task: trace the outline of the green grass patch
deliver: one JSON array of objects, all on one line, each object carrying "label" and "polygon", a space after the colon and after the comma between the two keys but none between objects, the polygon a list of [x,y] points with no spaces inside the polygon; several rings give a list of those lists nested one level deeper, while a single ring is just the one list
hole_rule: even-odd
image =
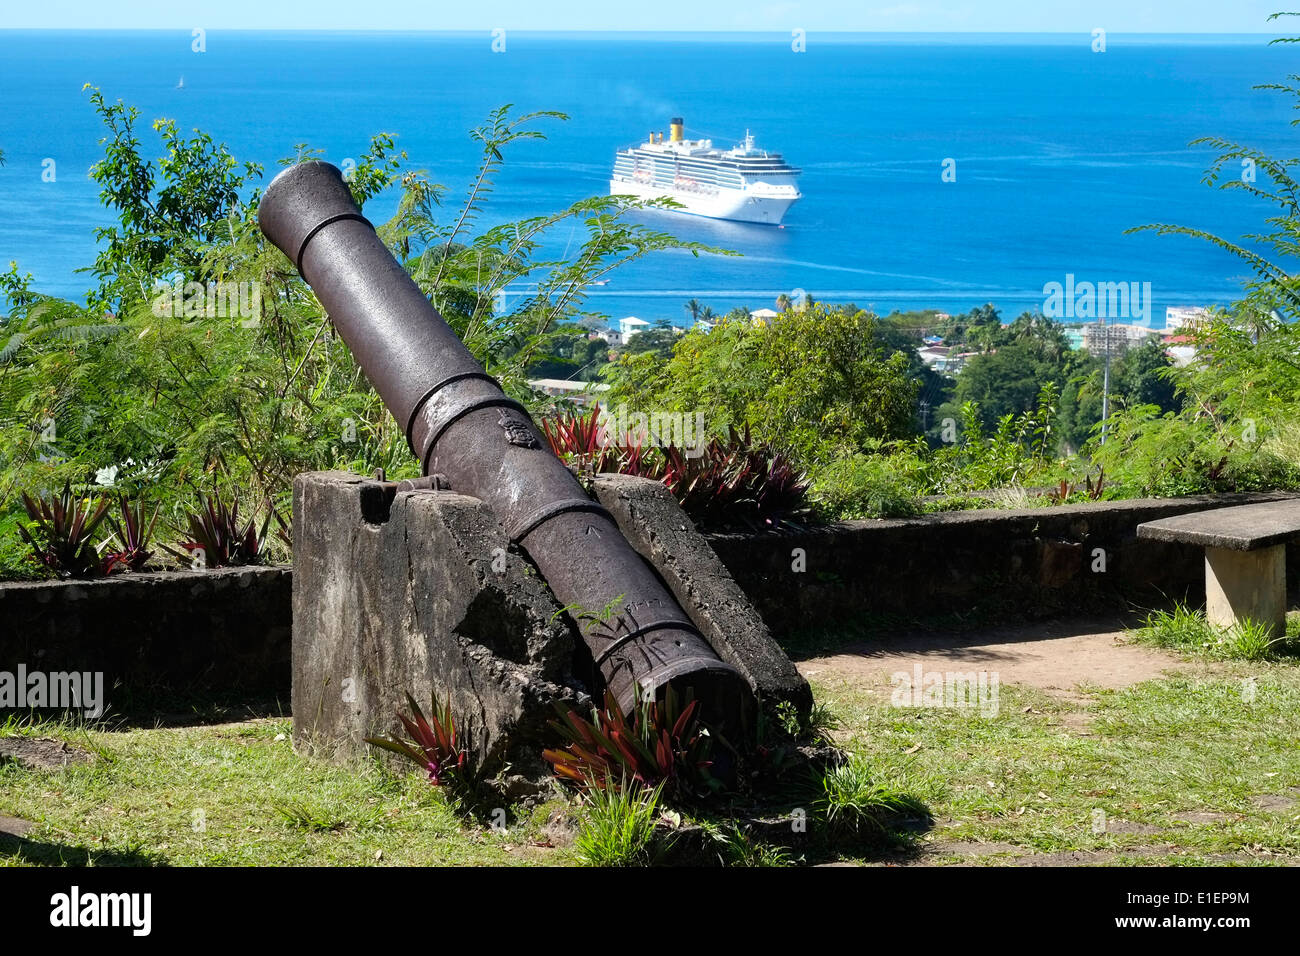
[{"label": "green grass patch", "polygon": [[[1083,688],[1085,705],[1018,685],[1002,685],[998,716],[987,718],[955,709],[891,708],[888,697],[846,681],[813,680],[817,695],[834,696],[845,727],[839,743],[885,766],[906,756],[916,780],[943,780],[943,790],[924,795],[935,824],[917,848],[928,862],[996,863],[1035,855],[1083,851],[1083,862],[1173,864],[1297,863],[1300,854],[1300,667],[1268,662],[1217,664],[1212,675],[1172,677],[1145,682],[1120,691]],[[844,855],[869,860],[875,858],[850,850]]]},{"label": "green grass patch", "polygon": [[1274,637],[1267,626],[1261,623],[1247,620],[1225,629],[1210,624],[1202,611],[1177,603],[1171,611],[1159,610],[1149,613],[1141,626],[1128,632],[1133,642],[1177,651],[1186,654],[1217,660],[1264,661],[1292,658],[1300,655],[1300,616],[1293,615],[1288,618],[1285,634]]},{"label": "green grass patch", "polygon": [[32,821],[37,825],[20,840],[0,838],[0,865],[44,864],[225,865],[511,865],[568,861],[570,850],[541,848],[545,808],[508,827],[480,826],[451,806],[441,789],[431,787],[420,774],[398,775],[372,759],[337,766],[295,754],[289,741],[290,721],[264,719],[232,724],[193,727],[112,731],[46,721],[26,727],[10,720],[0,733],[58,737],[96,753],[95,761],[57,771],[33,771],[12,762],[0,766],[0,813]]}]

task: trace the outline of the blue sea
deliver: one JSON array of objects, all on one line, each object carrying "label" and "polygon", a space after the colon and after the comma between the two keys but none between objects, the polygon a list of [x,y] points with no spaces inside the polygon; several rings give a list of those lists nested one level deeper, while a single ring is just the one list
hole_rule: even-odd
[{"label": "blue sea", "polygon": [[[415,166],[446,187],[449,216],[469,184],[478,154],[467,133],[499,105],[563,111],[569,120],[541,124],[549,138],[513,146],[482,221],[489,224],[553,211],[587,195],[606,193],[614,151],[684,115],[688,133],[730,146],[748,131],[802,170],[802,192],[781,229],[650,212],[642,220],[687,238],[738,251],[740,258],[660,254],[625,267],[587,303],[610,316],[688,321],[682,302],[693,297],[717,310],[771,306],[779,293],[802,289],[819,299],[889,309],[932,307],[954,312],[992,301],[1007,318],[1044,303],[1043,285],[1064,280],[1151,282],[1155,325],[1167,306],[1228,303],[1238,295],[1247,270],[1235,258],[1195,240],[1124,232],[1146,222],[1196,225],[1233,238],[1261,227],[1268,208],[1240,192],[1225,195],[1200,183],[1214,149],[1188,146],[1196,137],[1221,135],[1284,156],[1295,151],[1290,99],[1251,88],[1300,71],[1300,49],[1256,36],[1109,36],[1105,53],[1093,52],[1090,35],[809,35],[802,53],[782,34],[507,34],[504,53],[484,34],[209,32],[205,52],[194,53],[189,32],[0,31],[0,255],[0,264],[16,259],[43,292],[80,299],[89,286],[95,227],[111,224],[86,170],[98,157],[100,129],[82,86],[88,83],[141,109],[140,136],[147,156],[159,152],[149,122],[161,116],[205,130],[272,174],[304,142],[335,163],[359,156],[374,133],[392,133]],[[582,231],[568,228],[554,237],[553,253],[577,247]],[[395,197],[375,199],[371,218],[390,215]],[[956,182],[941,181],[945,159],[955,160]],[[55,160],[56,182],[41,181],[46,159]]]}]

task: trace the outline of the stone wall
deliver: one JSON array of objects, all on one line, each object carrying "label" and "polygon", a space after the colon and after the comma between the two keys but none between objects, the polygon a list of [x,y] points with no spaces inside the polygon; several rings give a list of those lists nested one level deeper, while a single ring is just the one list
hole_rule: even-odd
[{"label": "stone wall", "polygon": [[[626,497],[624,484],[600,479],[598,491],[637,548],[652,562],[712,642],[721,640],[722,619],[745,622],[731,634],[756,682],[764,659],[770,687],[787,681],[788,696],[802,703],[804,690],[771,652],[767,632],[784,641],[805,631],[847,629],[873,619],[925,620],[953,614],[995,620],[1047,617],[1092,609],[1167,606],[1173,599],[1204,600],[1204,567],[1201,549],[1136,539],[1137,524],[1169,515],[1291,496],[1257,494],[1085,504],[1046,509],[958,512],[904,520],[847,522],[794,535],[708,535],[708,541],[740,590],[710,569],[709,557],[682,547],[678,526],[663,520],[657,495]],[[244,693],[285,698],[290,694],[291,574],[288,568],[242,568],[119,576],[106,580],[0,584],[0,669],[104,671],[114,708],[135,695]],[[337,562],[360,547],[389,575],[389,589],[403,582],[411,549],[418,548],[430,560],[438,541],[389,531],[388,503],[353,490],[357,507],[369,517],[348,538],[319,543],[320,561]],[[303,602],[297,612],[318,623],[330,617],[355,629],[358,611],[391,620],[396,592],[354,580],[332,593],[333,604]],[[484,641],[482,653],[523,666],[538,646],[493,647],[493,635],[501,632],[493,591],[468,608],[457,633]],[[450,612],[438,605],[439,589],[430,583],[419,596],[426,618],[394,621],[391,626],[410,630]],[[534,572],[528,600],[545,617],[557,609]],[[1289,547],[1288,578],[1293,590],[1300,577],[1300,547]],[[542,645],[553,639],[553,621],[537,632]],[[454,494],[466,516],[481,506]],[[737,607],[745,598],[761,612],[761,620]],[[522,575],[532,567],[510,551]],[[1098,549],[1104,556],[1104,571],[1093,571]],[[330,667],[341,682],[347,668]]]},{"label": "stone wall", "polygon": [[[851,627],[872,618],[918,620],[954,614],[991,620],[1046,617],[1087,610],[1167,606],[1173,600],[1204,601],[1204,561],[1202,549],[1137,539],[1135,529],[1139,523],[1186,512],[1292,497],[1274,493],[1105,502],[1020,510],[984,510],[934,514],[911,519],[851,521],[799,533],[775,535],[711,535],[710,543],[779,640],[804,632]],[[1300,550],[1293,545],[1288,574],[1294,584],[1300,571]]]},{"label": "stone wall", "polygon": [[242,568],[132,574],[85,581],[16,582],[0,584],[0,670],[13,671],[19,663],[31,670],[104,672],[110,707],[117,709],[142,695],[193,695],[231,692],[285,697],[290,674],[291,572],[284,567],[246,567]]}]

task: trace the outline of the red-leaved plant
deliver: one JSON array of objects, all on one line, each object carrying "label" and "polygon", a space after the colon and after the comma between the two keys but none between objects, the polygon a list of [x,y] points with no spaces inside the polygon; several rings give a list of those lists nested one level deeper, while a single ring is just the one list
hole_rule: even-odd
[{"label": "red-leaved plant", "polygon": [[34,499],[23,492],[22,498],[26,511],[35,524],[34,531],[19,523],[19,533],[31,549],[36,560],[62,577],[94,577],[101,569],[98,551],[93,542],[94,535],[109,507],[109,499],[103,498],[93,506],[73,495],[66,482],[61,494]]},{"label": "red-leaved plant", "polygon": [[202,507],[196,512],[186,514],[187,527],[175,529],[178,533],[187,537],[179,543],[185,554],[166,547],[171,554],[184,559],[197,560],[198,565],[208,568],[228,567],[256,564],[262,562],[265,539],[274,511],[269,506],[260,530],[256,524],[256,517],[251,517],[241,524],[239,516],[239,502],[233,499],[228,505],[217,491],[202,496]]},{"label": "red-leaved plant", "polygon": [[143,570],[153,553],[149,547],[159,512],[160,506],[156,507],[146,525],[143,502],[130,503],[124,494],[118,498],[118,516],[108,515],[107,520],[113,534],[106,546],[106,550],[102,558],[102,572],[107,575],[122,571],[138,572]]},{"label": "red-leaved plant", "polygon": [[449,704],[440,708],[435,697],[431,697],[431,712],[427,719],[412,696],[408,692],[406,696],[411,713],[410,718],[399,711],[396,715],[405,728],[410,738],[410,742],[390,736],[365,738],[366,743],[402,756],[421,766],[427,772],[430,785],[440,786],[454,778],[464,774],[468,758],[467,749],[462,746]]},{"label": "red-leaved plant", "polygon": [[564,749],[547,749],[542,752],[559,778],[582,788],[619,789],[626,785],[653,788],[662,784],[678,795],[699,795],[721,789],[721,783],[709,773],[712,738],[699,720],[698,704],[690,690],[679,696],[670,684],[662,700],[648,699],[637,703],[630,718],[620,708],[612,692],[607,690],[603,709],[596,710],[589,720],[558,704],[560,719],[549,722],[568,744]]},{"label": "red-leaved plant", "polygon": [[671,444],[664,447],[643,447],[630,436],[605,436],[599,426],[600,408],[595,405],[587,415],[571,413],[542,421],[542,430],[555,453],[585,475],[612,471],[662,481],[692,519],[709,528],[723,528],[736,525],[772,528],[791,523],[807,510],[807,479],[784,454],[764,444],[754,442],[747,425],[742,433],[730,427],[726,441],[715,437],[695,456]]}]

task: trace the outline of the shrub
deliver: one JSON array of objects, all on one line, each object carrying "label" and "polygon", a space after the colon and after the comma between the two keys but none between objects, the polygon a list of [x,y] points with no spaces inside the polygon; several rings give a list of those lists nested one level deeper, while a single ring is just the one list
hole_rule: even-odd
[{"label": "shrub", "polygon": [[54,577],[54,572],[38,560],[37,556],[21,533],[21,522],[18,514],[10,514],[0,519],[0,580],[40,580]]},{"label": "shrub", "polygon": [[106,550],[102,560],[103,574],[109,575],[122,570],[136,572],[143,571],[153,553],[149,548],[159,511],[157,506],[146,524],[142,502],[130,503],[125,496],[118,496],[118,516],[108,515],[107,520],[113,534],[105,546]]},{"label": "shrub", "polygon": [[807,479],[781,451],[754,441],[747,425],[742,432],[730,427],[727,439],[712,438],[698,455],[690,455],[673,445],[644,447],[629,436],[606,436],[600,426],[598,405],[585,415],[572,413],[543,420],[542,428],[554,452],[586,477],[603,472],[616,472],[662,481],[694,521],[705,527],[724,528],[738,525],[753,528],[774,528],[794,521],[807,510]]},{"label": "shrub", "polygon": [[905,789],[901,780],[877,773],[865,758],[856,755],[829,771],[821,778],[813,806],[832,831],[856,834],[884,834],[891,820],[904,817],[927,817],[929,812],[925,804]]},{"label": "shrub", "polygon": [[812,495],[819,513],[828,519],[881,518],[911,517],[922,511],[918,495],[893,468],[889,458],[867,455],[856,455],[848,459],[833,463],[819,472],[812,486]]},{"label": "shrub", "polygon": [[747,825],[732,823],[719,825],[701,821],[701,826],[711,839],[719,862],[724,866],[739,867],[777,867],[794,865],[795,861],[788,849],[770,844],[755,838]]},{"label": "shrub", "polygon": [[1154,611],[1148,614],[1142,627],[1129,633],[1135,642],[1191,653],[1196,653],[1216,659],[1257,661],[1273,659],[1300,646],[1288,625],[1288,633],[1273,638],[1268,627],[1260,622],[1245,620],[1225,629],[1218,628],[1207,621],[1203,612],[1177,602],[1172,611]]},{"label": "shrub", "polygon": [[[268,506],[260,531],[256,526],[256,515],[252,516],[244,524],[240,525],[238,500],[227,504],[216,491],[203,496],[201,510],[187,513],[188,529],[176,529],[177,533],[188,536],[179,546],[201,566],[210,568],[239,566],[262,563],[263,547],[274,510]],[[169,548],[170,553],[185,560],[186,555]]]}]

